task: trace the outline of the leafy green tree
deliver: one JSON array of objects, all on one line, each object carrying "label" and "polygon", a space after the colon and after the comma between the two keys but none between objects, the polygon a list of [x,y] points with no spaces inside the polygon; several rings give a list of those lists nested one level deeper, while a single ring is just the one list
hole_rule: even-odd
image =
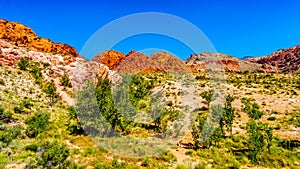
[{"label": "leafy green tree", "polygon": [[29,58],[27,57],[24,57],[20,58],[19,62],[17,63],[17,67],[18,66],[20,70],[24,70],[25,71],[29,65]]},{"label": "leafy green tree", "polygon": [[209,91],[205,91],[200,94],[200,96],[204,99],[205,99],[204,103],[208,106],[206,107],[209,108],[210,103],[214,98],[214,91],[212,90],[207,90]]},{"label": "leafy green tree", "polygon": [[49,99],[49,103],[50,105],[54,105],[59,99],[59,95],[56,93],[56,89],[57,89],[54,83],[54,80],[50,80],[52,81],[46,83],[43,90],[46,94]]},{"label": "leafy green tree", "polygon": [[115,107],[112,94],[111,91],[111,83],[109,79],[99,79],[95,90],[96,95],[97,103],[98,106],[102,116],[107,120],[112,127],[113,129],[118,130],[124,131],[125,130],[128,123],[129,123],[120,112],[119,113]]},{"label": "leafy green tree", "polygon": [[229,95],[226,96],[226,101],[224,111],[224,113],[222,117],[225,122],[226,128],[228,132],[229,130],[231,137],[232,135],[232,129],[233,121],[235,117],[234,108],[232,106],[232,102],[233,102],[235,98],[233,96]]},{"label": "leafy green tree", "polygon": [[196,150],[200,147],[200,143],[201,143],[206,147],[210,147],[213,142],[216,147],[219,143],[219,142],[224,135],[222,128],[222,118],[223,109],[221,105],[215,105],[211,107],[211,113],[208,115],[198,115],[194,124],[192,128],[192,133],[194,142],[194,146]]},{"label": "leafy green tree", "polygon": [[45,131],[49,126],[50,113],[46,112],[38,112],[36,113],[25,120],[25,124],[29,125],[28,126],[25,131],[26,131],[26,135],[29,137],[35,137],[39,134]]},{"label": "leafy green tree", "polygon": [[138,102],[143,99],[147,98],[150,94],[151,89],[154,87],[154,80],[148,80],[141,76],[142,75],[136,74],[138,75],[133,76],[130,83],[129,92],[129,97],[131,101],[134,106],[137,106]]},{"label": "leafy green tree", "polygon": [[258,162],[257,155],[260,154],[265,146],[267,147],[269,154],[270,152],[270,148],[272,144],[273,135],[272,132],[272,127],[268,126],[268,125],[261,122],[256,122],[253,120],[251,120],[251,121],[247,123],[247,131],[249,138],[250,147],[251,151],[250,152],[249,157],[253,164]]}]

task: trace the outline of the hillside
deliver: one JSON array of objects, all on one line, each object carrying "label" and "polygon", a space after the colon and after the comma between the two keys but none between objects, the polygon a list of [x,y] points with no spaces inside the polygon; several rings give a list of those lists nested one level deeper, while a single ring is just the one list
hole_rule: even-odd
[{"label": "hillside", "polygon": [[250,61],[255,63],[262,64],[266,66],[272,67],[278,72],[291,72],[291,73],[300,71],[300,46],[295,46],[288,49],[281,49],[267,56],[258,58],[253,58],[247,59]]},{"label": "hillside", "polygon": [[[18,168],[22,169],[35,168],[111,169],[120,168],[150,169],[163,168],[181,169],[198,168],[300,168],[300,77],[298,64],[299,48],[297,47],[276,52],[267,57],[239,59],[229,55],[212,53],[193,54],[185,62],[166,52],[157,52],[150,56],[133,51],[126,55],[112,50],[100,52],[91,62],[79,56],[75,48],[65,44],[55,43],[47,39],[38,37],[31,29],[19,23],[1,20],[0,41],[0,168]],[[215,65],[220,63],[225,81],[219,81],[211,74],[209,65]],[[90,86],[84,85],[91,80]],[[223,102],[214,102],[223,98]],[[212,80],[217,80],[215,86]]]}]

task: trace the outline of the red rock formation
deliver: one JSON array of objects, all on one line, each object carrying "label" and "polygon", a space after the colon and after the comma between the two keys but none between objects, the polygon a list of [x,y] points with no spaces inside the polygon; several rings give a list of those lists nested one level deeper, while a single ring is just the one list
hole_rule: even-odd
[{"label": "red rock formation", "polygon": [[248,60],[255,63],[257,63],[262,64],[265,69],[265,70],[272,69],[275,71],[282,72],[299,72],[300,70],[300,46],[294,46],[294,47],[287,49],[282,49],[275,52],[265,57],[256,58],[252,58]]},{"label": "red rock formation", "polygon": [[[1,19],[0,20],[0,39],[3,39],[12,43],[16,46],[26,47],[36,51],[44,52],[49,53],[55,53],[63,55],[66,55],[70,57],[78,57],[79,55],[77,52],[75,48],[68,45],[67,44],[55,43],[48,39],[38,37],[32,29],[28,27],[16,22],[9,22],[5,20]],[[68,59],[69,61],[72,59]]]},{"label": "red rock formation", "polygon": [[155,53],[149,57],[147,55],[137,52],[131,52],[130,54],[126,55],[126,58],[122,60],[122,61],[118,66],[116,70],[117,72],[121,74],[128,73],[136,73],[141,72],[145,73],[160,72],[185,72],[189,71],[189,70],[183,61],[170,54],[166,52],[159,52]]},{"label": "red rock formation", "polygon": [[100,52],[97,56],[93,58],[93,61],[104,64],[105,65],[109,67],[110,69],[115,70],[116,70],[118,66],[126,56],[123,53],[114,51],[112,50],[108,50],[104,52]]}]

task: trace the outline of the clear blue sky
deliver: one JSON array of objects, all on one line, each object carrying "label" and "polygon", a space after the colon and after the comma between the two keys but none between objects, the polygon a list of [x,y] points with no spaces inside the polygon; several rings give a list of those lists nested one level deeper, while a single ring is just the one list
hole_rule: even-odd
[{"label": "clear blue sky", "polygon": [[[300,1],[296,0],[287,0],[283,1],[273,0],[211,0],[177,0],[128,0],[66,1],[53,0],[48,2],[38,1],[33,1],[1,0],[0,13],[0,17],[12,21],[20,22],[32,28],[39,36],[48,38],[56,42],[68,43],[79,51],[91,35],[101,27],[113,20],[126,15],[141,12],[162,12],[176,15],[185,19],[194,24],[205,33],[214,45],[217,51],[239,57],[248,56],[258,56],[267,55],[276,50],[289,47],[300,44]],[[118,45],[115,49],[120,50],[125,53],[133,49],[138,50],[149,47],[156,48],[168,48],[177,42],[170,42],[169,46],[165,47],[166,41],[162,40],[156,40],[157,37],[148,36],[147,43],[143,43],[143,38],[139,37],[131,38],[130,42]],[[184,49],[180,51],[177,47],[175,53],[179,51],[178,55],[182,58],[186,58],[189,51]]]}]

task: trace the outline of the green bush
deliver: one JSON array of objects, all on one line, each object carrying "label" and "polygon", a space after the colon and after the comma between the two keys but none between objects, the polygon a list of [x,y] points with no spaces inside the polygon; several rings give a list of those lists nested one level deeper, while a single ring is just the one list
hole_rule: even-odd
[{"label": "green bush", "polygon": [[163,160],[167,162],[173,162],[177,161],[177,160],[176,156],[169,151],[166,152],[161,154],[159,154],[159,159]]},{"label": "green bush", "polygon": [[37,152],[38,148],[38,145],[34,144],[31,144],[25,147],[26,152],[27,151],[30,151]]},{"label": "green bush", "polygon": [[65,73],[61,76],[60,81],[61,85],[67,87],[72,87],[70,80],[67,74]]},{"label": "green bush", "polygon": [[50,113],[46,112],[37,112],[32,116],[26,119],[25,122],[28,126],[26,130],[26,135],[29,137],[35,137],[39,134],[46,130],[47,129],[49,125]]},{"label": "green bush", "polygon": [[272,116],[270,116],[270,118],[269,116],[267,120],[272,121],[276,120],[276,117]]},{"label": "green bush", "polygon": [[26,70],[29,65],[29,58],[25,57],[22,57],[17,64],[17,66],[18,66],[20,70]]},{"label": "green bush", "polygon": [[19,126],[14,126],[6,128],[5,130],[0,132],[0,141],[4,143],[8,146],[12,140],[16,139],[21,133],[21,128],[22,130],[21,126],[17,125]]},{"label": "green bush", "polygon": [[78,117],[77,116],[76,111],[74,107],[69,107],[68,110],[68,119],[69,117],[67,124],[66,123],[67,129],[70,133],[71,134],[77,135],[84,134],[85,134],[84,130],[83,129],[79,123]]},{"label": "green bush", "polygon": [[71,164],[67,161],[67,159],[69,156],[69,150],[66,145],[62,145],[60,144],[56,141],[52,142],[46,141],[47,142],[43,142],[38,148],[38,151],[40,155],[39,159],[38,160],[38,164],[44,166],[42,167],[51,168],[69,168],[67,167]]},{"label": "green bush", "polygon": [[2,79],[0,79],[0,85],[4,85],[3,86],[5,85],[5,81]]},{"label": "green bush", "polygon": [[21,114],[25,113],[24,108],[25,107],[19,106],[15,106],[14,109],[14,113]]}]

